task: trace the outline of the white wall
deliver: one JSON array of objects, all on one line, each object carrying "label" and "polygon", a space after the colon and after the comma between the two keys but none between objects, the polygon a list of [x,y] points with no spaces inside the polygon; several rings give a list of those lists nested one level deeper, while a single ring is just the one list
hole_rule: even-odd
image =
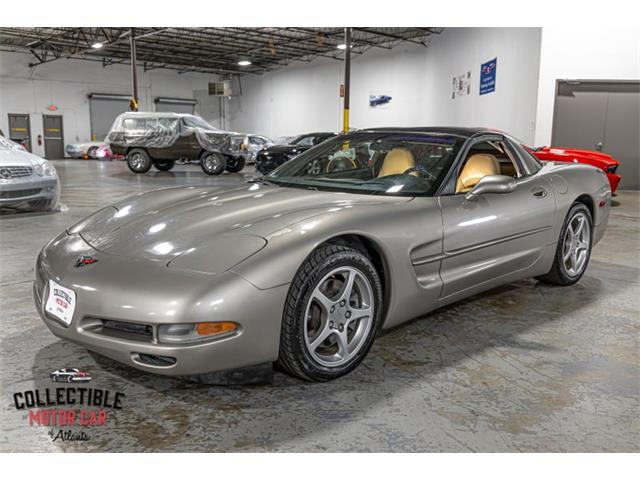
[{"label": "white wall", "polygon": [[[373,49],[362,55],[353,55],[352,72],[351,125],[356,128],[379,126],[415,126],[426,125],[481,126],[503,129],[529,142],[533,141],[535,123],[540,41],[540,28],[448,28],[442,35],[435,37],[428,48],[405,43],[391,50]],[[326,59],[320,59],[308,64],[298,62],[275,72],[256,77],[247,76],[242,79],[243,95],[229,100],[227,119],[233,130],[261,133],[274,137],[316,130],[338,131],[341,127],[341,101],[338,88],[343,76],[343,62]],[[496,92],[479,96],[480,63],[498,57]],[[471,69],[471,93],[468,97],[451,98],[453,76],[462,74]],[[394,98],[386,108],[372,108],[368,106],[369,94],[388,94]]]},{"label": "white wall", "polygon": [[540,70],[537,112],[537,125],[534,145],[549,145],[551,141],[556,82],[557,79],[640,80],[640,28],[549,28],[545,27],[542,32]]},{"label": "white wall", "polygon": [[[37,135],[42,134],[42,113],[63,115],[64,144],[90,140],[89,93],[93,92],[130,95],[131,75],[130,67],[125,65],[114,65],[103,68],[100,63],[75,60],[60,60],[31,69],[27,65],[34,58],[25,54],[0,52],[0,128],[8,135],[8,113],[29,113],[31,117],[32,146],[35,154],[44,155],[43,147],[36,146]],[[140,110],[154,110],[153,98],[159,96],[183,98],[196,98],[202,101],[196,108],[205,118],[219,120],[218,99],[200,94],[207,89],[208,82],[216,80],[216,76],[192,73],[184,74],[163,70],[144,72],[139,68],[139,88]],[[48,112],[46,107],[54,103],[59,109],[54,112]]]}]

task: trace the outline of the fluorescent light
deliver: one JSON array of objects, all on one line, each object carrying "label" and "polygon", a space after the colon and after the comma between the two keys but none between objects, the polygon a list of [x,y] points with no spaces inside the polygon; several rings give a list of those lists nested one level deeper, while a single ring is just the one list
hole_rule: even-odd
[{"label": "fluorescent light", "polygon": [[241,66],[248,66],[252,64],[252,62],[248,60],[240,60],[239,62],[238,60],[238,65]]},{"label": "fluorescent light", "polygon": [[342,50],[346,50],[346,44],[340,44],[335,48]]},{"label": "fluorescent light", "polygon": [[96,42],[91,45],[91,47],[94,49],[100,49],[105,45],[101,42]]}]

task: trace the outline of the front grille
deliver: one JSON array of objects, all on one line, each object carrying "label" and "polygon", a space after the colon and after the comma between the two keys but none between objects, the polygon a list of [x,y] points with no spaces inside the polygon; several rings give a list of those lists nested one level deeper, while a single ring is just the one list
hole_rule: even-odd
[{"label": "front grille", "polygon": [[0,170],[2,170],[0,177],[5,179],[12,178],[17,178],[22,177],[29,176],[33,174],[33,168],[24,166],[8,166],[6,167],[2,167]]},{"label": "front grille", "polygon": [[4,191],[0,192],[0,199],[12,199],[33,196],[38,194],[43,190],[40,188],[34,188],[32,189],[12,190],[8,191]]},{"label": "front grille", "polygon": [[142,341],[151,341],[153,338],[153,330],[152,326],[148,325],[112,320],[106,320],[102,319],[102,328],[100,333],[106,335]]},{"label": "front grille", "polygon": [[171,366],[175,364],[177,360],[173,357],[147,354],[141,353],[137,353],[137,360],[141,363],[147,364],[152,366],[165,367]]}]

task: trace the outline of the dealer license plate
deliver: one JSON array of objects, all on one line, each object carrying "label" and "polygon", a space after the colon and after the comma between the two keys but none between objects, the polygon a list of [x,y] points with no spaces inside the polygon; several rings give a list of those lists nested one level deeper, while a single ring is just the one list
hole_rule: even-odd
[{"label": "dealer license plate", "polygon": [[74,291],[58,284],[54,280],[49,280],[49,293],[45,308],[46,311],[68,325],[71,323],[75,309],[76,303],[76,295]]}]

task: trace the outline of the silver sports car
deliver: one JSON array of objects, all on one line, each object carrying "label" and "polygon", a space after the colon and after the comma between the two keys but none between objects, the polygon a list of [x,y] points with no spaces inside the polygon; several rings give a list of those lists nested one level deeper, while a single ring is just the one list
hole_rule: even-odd
[{"label": "silver sports car", "polygon": [[365,358],[377,333],[442,306],[496,286],[530,276],[562,286],[577,282],[587,267],[592,246],[602,237],[608,220],[611,192],[603,171],[582,164],[541,164],[508,134],[482,129],[442,128],[366,129],[337,137],[312,148],[256,182],[227,190],[208,187],[169,188],[137,195],[100,210],[54,238],[38,255],[34,291],[36,304],[46,325],[56,335],[138,369],[168,375],[196,375],[272,362],[296,376],[317,381],[332,380],[354,369]]}]

